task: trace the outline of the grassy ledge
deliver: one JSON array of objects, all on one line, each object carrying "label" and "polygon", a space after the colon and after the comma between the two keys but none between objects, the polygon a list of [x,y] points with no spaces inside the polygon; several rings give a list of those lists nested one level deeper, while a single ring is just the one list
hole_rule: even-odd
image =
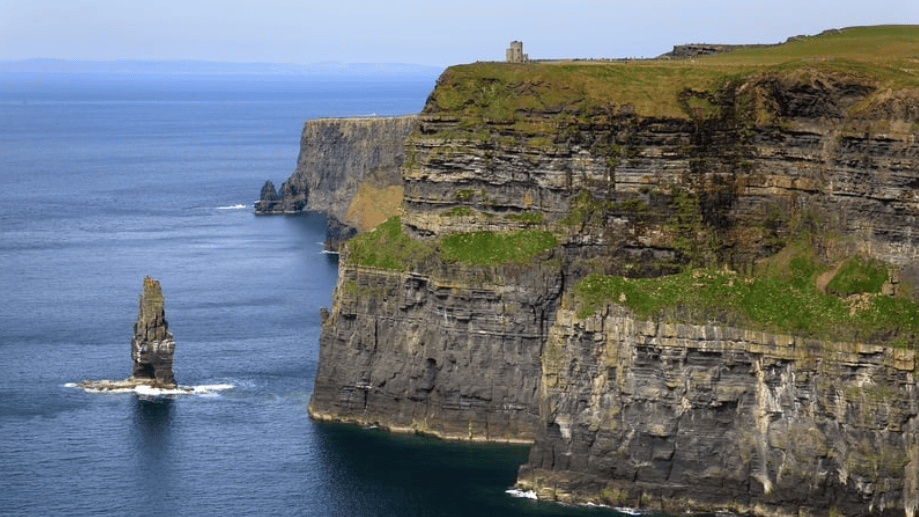
[{"label": "grassy ledge", "polygon": [[520,263],[529,261],[536,254],[555,246],[557,242],[556,237],[550,232],[535,230],[525,230],[521,231],[502,233],[488,231],[465,233],[456,233],[443,237],[440,241],[442,256],[445,260],[453,260],[470,264],[485,265],[493,265],[512,261]]},{"label": "grassy ledge", "polygon": [[489,231],[451,234],[442,238],[436,243],[417,240],[404,233],[399,216],[393,216],[374,230],[359,235],[346,243],[350,261],[363,266],[400,270],[406,270],[415,268],[438,250],[444,260],[477,265],[494,265],[509,262],[525,263],[535,255],[558,244],[555,235],[550,232],[531,229],[511,232],[493,232]]},{"label": "grassy ledge", "polygon": [[[691,314],[696,316],[691,323],[722,322],[762,330],[830,340],[861,341],[915,349],[919,332],[919,305],[904,298],[879,294],[888,277],[887,268],[880,262],[852,257],[838,270],[828,286],[829,294],[817,288],[817,276],[831,269],[816,262],[812,249],[800,246],[767,264],[760,274],[744,276],[732,271],[704,269],[695,269],[676,275],[645,279],[631,279],[614,276],[590,274],[574,286],[575,295],[581,307],[577,315],[583,319],[610,302],[631,308],[639,318],[655,319],[671,312],[687,318]],[[831,294],[835,283],[840,295]]]},{"label": "grassy ledge", "polygon": [[434,245],[426,242],[415,240],[402,231],[400,216],[393,216],[373,230],[359,235],[350,240],[346,243],[350,260],[362,266],[377,267],[389,269],[404,270],[413,268],[422,262],[434,252]]}]

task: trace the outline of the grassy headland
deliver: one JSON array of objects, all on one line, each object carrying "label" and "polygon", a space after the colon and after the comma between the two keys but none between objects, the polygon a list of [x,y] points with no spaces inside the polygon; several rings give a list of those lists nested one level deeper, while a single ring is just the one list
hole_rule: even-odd
[{"label": "grassy headland", "polygon": [[[641,116],[686,118],[688,114],[679,101],[679,94],[685,90],[713,90],[728,82],[757,74],[788,74],[803,70],[850,75],[884,88],[919,87],[919,26],[890,26],[856,27],[793,40],[776,46],[737,49],[726,53],[685,59],[661,59],[606,61],[554,61],[517,64],[486,62],[450,67],[443,75],[424,113],[462,117],[462,123],[471,128],[481,123],[515,124],[532,132],[539,132],[539,121],[527,120],[530,114],[555,114],[552,123],[591,112],[604,112],[630,106]],[[543,130],[554,130],[555,125],[549,123]]]}]

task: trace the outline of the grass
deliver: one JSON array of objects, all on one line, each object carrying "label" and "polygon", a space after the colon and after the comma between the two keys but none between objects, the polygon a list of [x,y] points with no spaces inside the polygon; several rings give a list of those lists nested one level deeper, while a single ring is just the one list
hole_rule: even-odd
[{"label": "grass", "polygon": [[362,266],[377,267],[389,269],[404,270],[415,268],[434,252],[434,246],[429,243],[413,239],[402,231],[400,216],[393,216],[373,230],[359,235],[350,240],[346,244],[350,260]]},{"label": "grass", "polygon": [[458,206],[446,211],[440,213],[441,217],[450,217],[469,216],[473,216],[473,210],[466,206]]},{"label": "grass", "polygon": [[438,250],[444,260],[480,265],[492,265],[510,262],[524,263],[530,261],[534,255],[553,247],[558,243],[553,233],[536,230],[526,230],[510,232],[493,232],[489,231],[451,234],[442,238],[436,243],[413,239],[402,230],[400,217],[393,216],[374,230],[358,235],[346,243],[350,261],[364,266],[398,270],[415,269]]},{"label": "grass", "polygon": [[883,262],[873,259],[865,259],[859,256],[855,256],[846,261],[831,281],[827,284],[827,290],[840,296],[847,296],[859,293],[880,293],[883,285],[888,279],[888,269]]},{"label": "grass", "polygon": [[439,245],[444,259],[479,265],[493,265],[512,261],[522,263],[530,261],[533,256],[556,245],[557,241],[555,235],[549,232],[534,230],[525,230],[514,232],[496,232],[488,231],[464,233],[456,233],[443,237],[440,241]]},{"label": "grass", "polygon": [[[559,122],[574,121],[585,111],[612,112],[629,103],[641,116],[686,118],[691,115],[678,101],[678,94],[685,90],[713,90],[732,80],[738,80],[756,73],[775,74],[792,74],[804,70],[856,76],[881,87],[898,88],[919,86],[919,26],[883,26],[850,28],[843,31],[798,39],[781,45],[742,49],[726,53],[681,60],[583,61],[538,62],[521,64],[501,63],[478,63],[451,67],[444,72],[425,112],[462,116],[471,127],[477,127],[472,121],[509,124],[521,130],[539,133],[553,132]],[[538,125],[530,114],[559,112],[554,123]],[[703,103],[691,108],[709,112],[718,108]]]},{"label": "grass", "polygon": [[[915,347],[919,328],[919,305],[904,298],[876,295],[869,297],[870,303],[853,310],[851,302],[837,296],[820,292],[816,286],[816,276],[828,269],[817,261],[812,247],[799,243],[772,259],[756,276],[746,276],[723,270],[697,269],[670,276],[645,279],[632,279],[615,276],[590,274],[575,285],[574,290],[581,304],[578,316],[584,318],[610,302],[627,306],[641,318],[656,318],[666,313],[695,314],[696,319],[723,322],[755,329],[828,339],[874,342],[899,346]],[[852,258],[852,269],[841,268],[830,284],[837,280],[844,285],[853,285],[853,279],[870,278],[870,282],[855,281],[855,285],[878,292],[878,262]]]}]

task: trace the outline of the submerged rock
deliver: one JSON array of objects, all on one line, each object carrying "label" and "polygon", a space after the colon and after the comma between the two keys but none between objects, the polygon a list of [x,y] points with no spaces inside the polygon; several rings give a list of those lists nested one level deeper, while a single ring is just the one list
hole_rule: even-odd
[{"label": "submerged rock", "polygon": [[134,362],[131,377],[123,380],[84,380],[78,387],[103,391],[135,388],[141,386],[160,389],[177,389],[173,371],[173,357],[175,346],[173,335],[169,332],[164,309],[164,297],[158,280],[145,276],[143,284],[143,291],[139,298],[138,316],[134,324],[134,336],[131,343],[131,356]]}]

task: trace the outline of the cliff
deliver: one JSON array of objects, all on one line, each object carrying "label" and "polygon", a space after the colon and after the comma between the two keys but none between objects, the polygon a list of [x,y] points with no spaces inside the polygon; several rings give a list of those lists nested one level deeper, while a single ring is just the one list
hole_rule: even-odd
[{"label": "cliff", "polygon": [[263,187],[260,200],[255,206],[256,214],[296,213],[304,210],[323,212],[330,217],[330,242],[344,241],[356,232],[372,228],[396,212],[401,202],[402,182],[399,170],[404,160],[404,140],[416,125],[416,116],[388,117],[321,118],[307,121],[302,132],[300,152],[296,171],[282,185],[278,192],[270,182]]},{"label": "cliff", "polygon": [[444,72],[404,145],[402,215],[349,241],[343,251],[333,306],[323,314],[319,368],[309,411],[314,418],[377,425],[453,438],[532,442],[530,461],[521,468],[519,485],[548,498],[665,508],[671,511],[708,511],[726,508],[763,515],[915,515],[919,503],[916,350],[919,340],[917,200],[919,181],[919,79],[910,64],[919,33],[914,26],[852,29],[770,47],[746,48],[685,62],[478,64],[453,67]]},{"label": "cliff", "polygon": [[915,378],[915,351],[847,343],[832,343],[716,325],[690,325],[643,320],[621,307],[612,306],[583,320],[572,310],[560,311],[543,353],[539,412],[546,417],[528,463],[521,469],[519,485],[541,495],[567,501],[600,500],[616,506],[643,506],[675,513],[702,508],[721,508],[740,513],[779,515],[904,515],[919,502],[919,419],[919,391]]}]

